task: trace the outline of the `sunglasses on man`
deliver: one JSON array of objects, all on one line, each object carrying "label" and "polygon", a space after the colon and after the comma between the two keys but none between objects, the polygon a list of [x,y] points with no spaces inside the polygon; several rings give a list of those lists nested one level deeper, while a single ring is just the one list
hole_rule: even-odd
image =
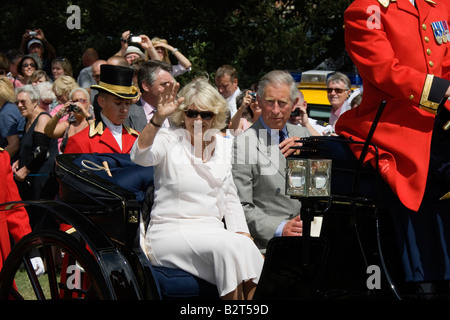
[{"label": "sunglasses on man", "polygon": [[348,89],[336,88],[327,88],[327,93],[329,93],[329,94],[333,92],[334,91],[338,94],[340,94],[346,91],[348,91]]}]

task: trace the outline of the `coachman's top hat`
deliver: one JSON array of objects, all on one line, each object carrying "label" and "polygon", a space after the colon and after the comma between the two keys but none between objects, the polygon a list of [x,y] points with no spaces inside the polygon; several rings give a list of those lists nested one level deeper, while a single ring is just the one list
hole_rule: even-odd
[{"label": "coachman's top hat", "polygon": [[123,99],[134,99],[139,97],[139,93],[136,87],[132,84],[132,80],[134,73],[133,69],[121,66],[111,65],[101,65],[100,74],[100,80],[98,85],[92,85],[91,88],[109,93],[114,95]]}]

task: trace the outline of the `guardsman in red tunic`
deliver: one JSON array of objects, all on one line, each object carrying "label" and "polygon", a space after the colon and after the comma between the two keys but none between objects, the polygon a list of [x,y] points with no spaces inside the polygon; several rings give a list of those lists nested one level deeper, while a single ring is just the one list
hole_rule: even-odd
[{"label": "guardsman in red tunic", "polygon": [[[362,77],[364,89],[361,105],[342,114],[336,124],[336,132],[344,137],[362,141],[366,139],[380,104],[384,99],[387,103],[371,141],[379,148],[379,167],[381,176],[400,201],[400,206],[392,215],[398,226],[397,231],[402,246],[401,251],[402,259],[412,265],[404,270],[408,280],[421,281],[450,280],[450,243],[445,243],[450,237],[450,200],[446,200],[450,186],[450,112],[450,80],[450,65],[449,0],[355,0],[345,12],[345,42],[347,51]],[[365,161],[374,163],[375,151],[370,149]],[[361,146],[351,146],[357,157],[361,152]],[[428,265],[435,269],[430,271]]]},{"label": "guardsman in red tunic", "polygon": [[[11,236],[16,243],[24,236],[31,232],[31,229],[27,212],[23,206],[22,206],[9,210],[0,209],[0,271],[3,266],[3,264],[11,250]],[[0,186],[0,203],[4,203],[14,201],[20,201],[21,199],[15,182],[13,176],[9,154],[0,147],[0,178],[2,182]],[[43,273],[44,269],[41,257],[37,257],[32,259],[33,266],[38,274]]]},{"label": "guardsman in red tunic", "polygon": [[101,108],[100,118],[91,123],[90,126],[69,138],[64,153],[129,153],[139,133],[133,129],[122,124],[127,118],[132,100],[140,96],[137,88],[132,85],[133,70],[122,66],[106,65],[101,65],[100,84],[90,87],[99,91],[97,100]]}]

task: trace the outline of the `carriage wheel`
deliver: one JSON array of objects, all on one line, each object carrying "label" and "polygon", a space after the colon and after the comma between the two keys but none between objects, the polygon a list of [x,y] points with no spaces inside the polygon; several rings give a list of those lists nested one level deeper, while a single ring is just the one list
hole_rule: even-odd
[{"label": "carriage wheel", "polygon": [[[33,232],[23,238],[13,249],[4,264],[0,277],[0,299],[31,300],[37,300],[82,299],[114,299],[114,293],[110,290],[100,269],[93,256],[83,244],[68,234],[61,231],[46,230]],[[45,268],[45,273],[37,278],[30,260],[34,253],[38,253],[44,262]]]}]

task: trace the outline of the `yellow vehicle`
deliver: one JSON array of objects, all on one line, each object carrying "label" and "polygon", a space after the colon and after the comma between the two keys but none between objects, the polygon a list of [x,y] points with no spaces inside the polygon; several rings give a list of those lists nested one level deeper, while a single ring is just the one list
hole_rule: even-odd
[{"label": "yellow vehicle", "polygon": [[303,93],[305,101],[308,103],[308,111],[310,117],[315,119],[319,119],[323,120],[328,121],[331,109],[331,106],[329,102],[327,97],[326,84],[327,76],[335,71],[319,70],[309,70],[311,71],[302,72],[301,80],[298,86],[299,90]]}]

